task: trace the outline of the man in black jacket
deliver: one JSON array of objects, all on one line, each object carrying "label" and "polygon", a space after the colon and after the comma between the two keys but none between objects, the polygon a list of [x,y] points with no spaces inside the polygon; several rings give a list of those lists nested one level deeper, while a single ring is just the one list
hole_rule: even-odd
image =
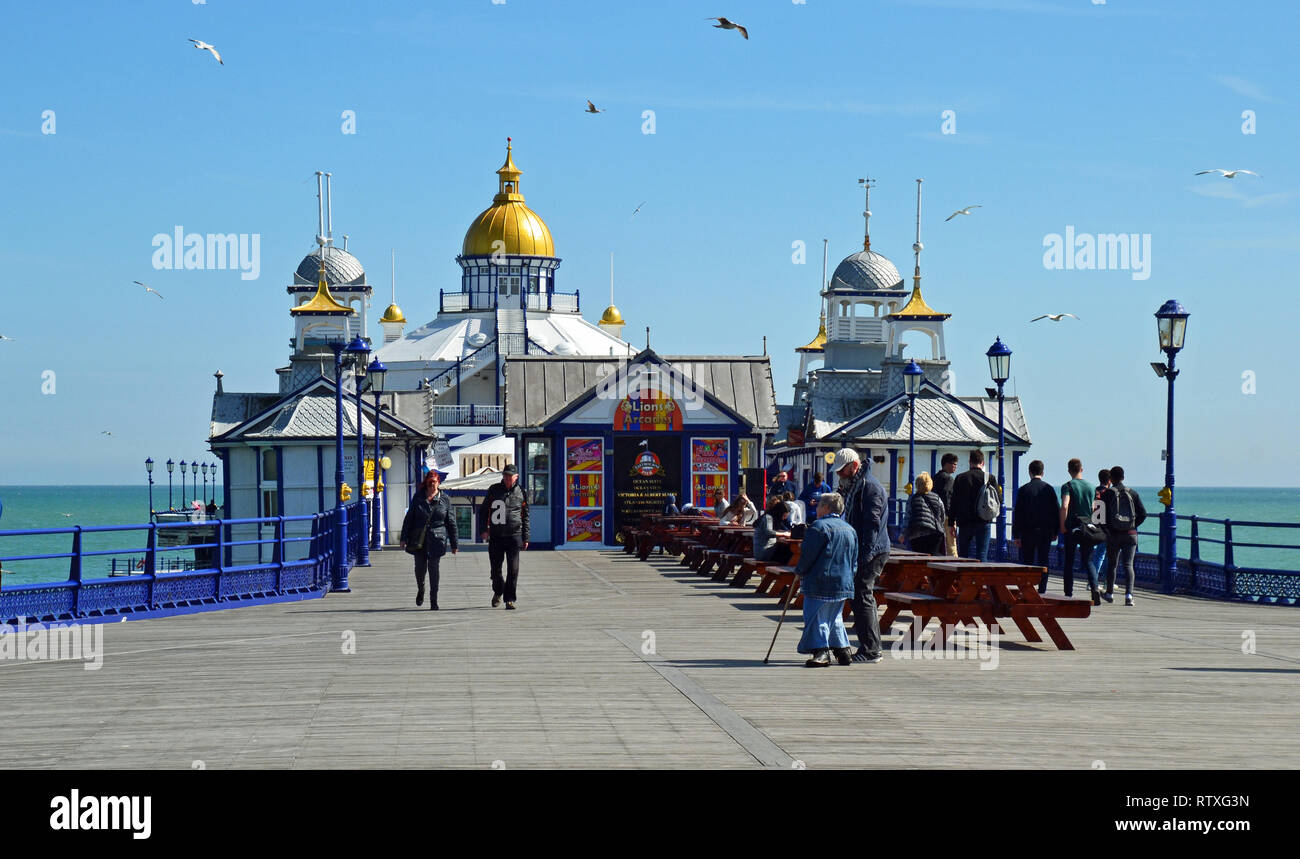
[{"label": "man in black jacket", "polygon": [[941,461],[941,470],[934,475],[933,480],[934,485],[932,491],[943,501],[946,519],[945,528],[944,555],[956,556],[956,542],[955,523],[951,511],[953,488],[959,457],[953,453],[945,453]]},{"label": "man in black jacket", "polygon": [[1135,605],[1132,592],[1135,575],[1134,560],[1138,545],[1137,530],[1148,516],[1139,495],[1124,485],[1125,472],[1121,466],[1113,466],[1110,470],[1111,486],[1104,492],[1102,500],[1105,505],[1107,539],[1106,582],[1107,586],[1103,597],[1108,603],[1112,602],[1117,566],[1123,566],[1126,577],[1126,606]]},{"label": "man in black jacket", "polygon": [[980,517],[976,509],[984,484],[991,484],[1001,504],[1000,489],[994,479],[984,471],[984,453],[976,448],[969,455],[970,469],[954,478],[951,513],[958,529],[958,555],[965,558],[973,557],[982,562],[988,560],[989,530],[990,521]]},{"label": "man in black jacket", "polygon": [[[480,511],[480,538],[488,543],[490,567],[494,595],[491,605],[497,608],[504,597],[507,610],[515,610],[520,551],[528,548],[530,534],[528,504],[522,487],[518,482],[517,467],[508,463],[502,470],[502,480],[489,489]],[[502,578],[503,561],[506,566],[506,578]]]},{"label": "man in black jacket", "polygon": [[855,633],[861,645],[851,658],[853,662],[877,663],[883,660],[877,605],[874,595],[874,585],[889,556],[890,548],[887,524],[887,498],[883,486],[870,472],[869,463],[864,464],[854,449],[845,448],[836,452],[831,468],[839,477],[838,491],[845,500],[843,519],[857,532],[859,554],[855,576],[853,606]]},{"label": "man in black jacket", "polygon": [[[1012,534],[1015,544],[1020,550],[1020,563],[1047,567],[1050,548],[1059,531],[1059,505],[1054,488],[1043,480],[1044,462],[1035,459],[1027,466],[1031,480],[1018,491],[1013,510]],[[1048,574],[1045,568],[1038,589],[1041,594],[1046,591]],[[1067,581],[1066,596],[1072,595],[1072,582]]]}]

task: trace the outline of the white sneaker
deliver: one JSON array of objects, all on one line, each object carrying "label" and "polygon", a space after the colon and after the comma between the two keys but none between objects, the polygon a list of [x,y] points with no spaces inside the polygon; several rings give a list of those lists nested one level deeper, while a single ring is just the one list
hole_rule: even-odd
[{"label": "white sneaker", "polygon": [[1132,593],[1126,594],[1125,599],[1125,606],[1134,606],[1134,599]]}]

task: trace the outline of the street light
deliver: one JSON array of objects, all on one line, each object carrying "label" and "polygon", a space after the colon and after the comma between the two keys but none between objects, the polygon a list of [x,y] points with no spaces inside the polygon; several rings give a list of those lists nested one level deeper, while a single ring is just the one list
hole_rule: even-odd
[{"label": "street light", "polygon": [[148,477],[149,493],[149,504],[150,518],[152,522],[154,507],[153,509],[152,488],[154,481],[152,475],[154,467],[154,462],[151,457],[146,459],[145,464]]},{"label": "street light", "polygon": [[206,508],[208,494],[207,485],[208,465],[206,462],[200,465],[203,476],[203,492],[201,500]]},{"label": "street light", "polygon": [[193,490],[197,493],[198,489],[199,471],[199,467],[197,461],[191,461],[191,472],[193,476],[194,483]]},{"label": "street light", "polygon": [[172,476],[175,464],[171,458],[166,462],[166,466],[169,478],[169,510],[174,510],[172,496]]},{"label": "street light", "polygon": [[1004,477],[1004,384],[1010,376],[1010,368],[1012,352],[997,336],[994,343],[986,353],[989,363],[991,377],[997,386],[998,412],[998,472],[997,477],[999,500],[999,511],[997,521],[997,538],[998,560],[1004,560],[1007,556]]},{"label": "street light", "polygon": [[344,468],[342,425],[343,406],[342,401],[342,386],[343,354],[346,347],[342,340],[332,341],[329,345],[334,354],[334,377],[336,392],[336,459],[335,482],[335,539],[334,550],[335,556],[331,587],[331,592],[351,592],[347,577],[348,569],[346,554],[347,542],[347,513],[343,502]]},{"label": "street light", "polygon": [[1159,376],[1168,380],[1167,409],[1166,482],[1163,502],[1167,508],[1162,514],[1160,549],[1162,591],[1167,594],[1173,594],[1176,574],[1176,518],[1173,495],[1174,489],[1174,383],[1179,371],[1175,369],[1175,355],[1183,348],[1187,321],[1189,314],[1177,300],[1169,299],[1154,314],[1157,320],[1159,347],[1166,354],[1167,364],[1151,364]]},{"label": "street light", "polygon": [[185,499],[186,495],[186,475],[188,471],[188,464],[182,459],[179,464],[182,474],[182,507],[184,508],[186,505]]},{"label": "street light", "polygon": [[909,469],[908,482],[906,490],[910,497],[914,491],[915,471],[915,435],[914,431],[915,401],[924,377],[924,372],[914,360],[910,360],[903,371],[905,393],[909,399],[909,450],[908,455]]},{"label": "street light", "polygon": [[367,370],[367,360],[370,350],[368,345],[357,335],[346,349],[351,357],[355,383],[356,401],[357,455],[357,482],[356,487],[358,506],[360,513],[358,551],[356,562],[358,566],[369,566],[368,512],[363,493],[364,483],[364,436],[362,420],[362,386]]},{"label": "street light", "polygon": [[376,356],[367,369],[375,399],[374,482],[372,494],[370,549],[380,550],[380,509],[379,492],[381,467],[380,466],[380,422],[381,400],[387,368]]}]

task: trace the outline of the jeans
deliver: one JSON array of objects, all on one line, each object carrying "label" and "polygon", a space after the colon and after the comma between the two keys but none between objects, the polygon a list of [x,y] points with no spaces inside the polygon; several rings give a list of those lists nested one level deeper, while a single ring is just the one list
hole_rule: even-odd
[{"label": "jeans", "polygon": [[[516,588],[519,571],[519,563],[522,540],[517,537],[490,537],[488,544],[491,578],[494,596],[503,597],[506,602],[511,603],[516,602]],[[506,568],[506,578],[502,577],[503,561]]]},{"label": "jeans", "polygon": [[[1027,565],[1047,567],[1053,536],[1046,531],[1026,531],[1020,535],[1019,563]],[[1048,574],[1045,569],[1038,588],[1040,593],[1046,590]],[[1065,594],[1069,595],[1068,588]]]},{"label": "jeans", "polygon": [[1095,545],[1076,534],[1077,528],[1066,533],[1063,560],[1063,570],[1065,594],[1071,596],[1073,588],[1074,572],[1073,564],[1076,547],[1079,551],[1080,563],[1080,573],[1086,570],[1090,591],[1098,589],[1098,569],[1092,558]]},{"label": "jeans", "polygon": [[[990,538],[990,527],[989,522],[958,526],[957,548],[959,557],[968,558],[975,558],[982,562],[987,561]],[[974,554],[971,552],[973,542]]]},{"label": "jeans", "polygon": [[862,648],[870,656],[881,654],[882,646],[877,605],[874,595],[874,585],[889,556],[887,550],[868,560],[860,560],[855,578],[855,591],[853,600],[854,630]]},{"label": "jeans", "polygon": [[1117,566],[1122,566],[1125,573],[1125,593],[1131,596],[1135,575],[1134,561],[1137,548],[1137,542],[1136,537],[1129,535],[1123,535],[1118,538],[1111,538],[1107,539],[1106,594],[1113,594],[1117,570]]},{"label": "jeans", "polygon": [[1097,571],[1099,576],[1106,570],[1106,559],[1108,554],[1106,541],[1093,546],[1093,551],[1092,562]]},{"label": "jeans", "polygon": [[798,653],[814,654],[833,648],[847,648],[850,644],[842,618],[844,599],[822,599],[805,595],[803,611],[804,631],[797,648]]},{"label": "jeans", "polygon": [[429,598],[431,606],[438,606],[437,597],[440,579],[440,556],[422,551],[414,555],[414,570],[418,588],[420,592],[424,590],[425,577],[427,572],[429,583]]}]

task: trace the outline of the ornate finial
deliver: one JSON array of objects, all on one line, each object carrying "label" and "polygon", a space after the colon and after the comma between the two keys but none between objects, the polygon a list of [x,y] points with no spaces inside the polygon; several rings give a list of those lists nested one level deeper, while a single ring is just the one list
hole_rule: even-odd
[{"label": "ornate finial", "polygon": [[865,196],[864,209],[863,213],[864,219],[864,251],[870,251],[869,226],[869,220],[871,213],[869,206],[869,195],[870,189],[875,182],[875,180],[869,178],[859,178],[858,183],[864,188]]},{"label": "ornate finial", "polygon": [[920,255],[923,248],[921,241],[920,227],[921,217],[921,185],[923,180],[918,177],[917,181],[916,241],[913,246],[915,257],[914,280],[914,289],[919,289],[921,276],[920,269]]}]

